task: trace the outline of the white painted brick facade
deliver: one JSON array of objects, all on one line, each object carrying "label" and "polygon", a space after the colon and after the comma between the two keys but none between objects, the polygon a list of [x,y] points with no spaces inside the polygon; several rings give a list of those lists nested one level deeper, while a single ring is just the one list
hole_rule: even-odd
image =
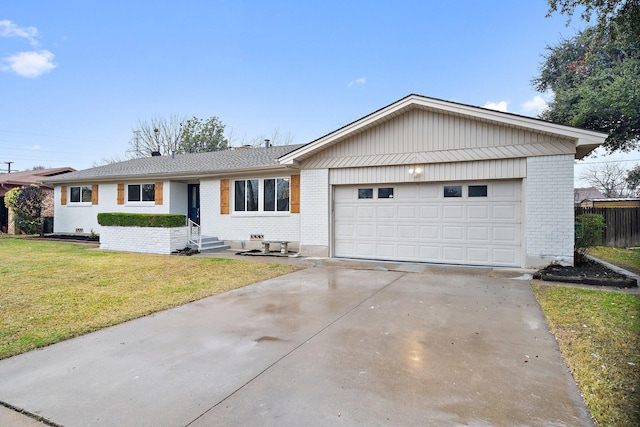
[{"label": "white painted brick facade", "polygon": [[[291,248],[294,250],[298,247],[300,239],[300,214],[291,214],[287,212],[272,213],[268,212],[242,213],[233,213],[233,194],[230,194],[231,214],[220,215],[220,180],[214,179],[201,181],[200,186],[201,218],[202,234],[206,236],[215,236],[236,248],[252,249],[260,247],[260,242],[250,242],[250,234],[264,235],[264,240],[286,240],[292,242]],[[233,180],[231,180],[231,189],[233,189]]]},{"label": "white painted brick facade", "polygon": [[301,171],[301,202],[300,239],[301,253],[305,255],[329,256],[330,234],[330,198],[329,169],[311,169]]},{"label": "white painted brick facade", "polygon": [[[82,233],[88,234],[93,230],[96,234],[101,234],[101,227],[98,223],[97,218],[98,213],[103,212],[157,213],[173,213],[186,214],[187,188],[186,184],[164,182],[163,187],[163,205],[157,205],[153,202],[140,202],[130,203],[126,202],[122,205],[117,205],[117,183],[99,184],[98,189],[98,206],[90,203],[70,203],[67,196],[67,205],[61,205],[61,186],[56,185],[54,189],[55,214],[54,227],[54,233],[74,233],[79,229],[83,230]],[[92,186],[91,182],[80,184],[67,184],[67,192],[71,186],[85,185]],[[131,182],[131,184],[137,184],[142,182]]]},{"label": "white painted brick facade", "polygon": [[526,208],[525,231],[526,253],[525,267],[539,267],[556,261],[573,264],[574,236],[573,175],[573,155],[556,155],[554,156],[532,157],[527,158],[527,177],[525,181],[525,204]]},{"label": "white painted brick facade", "polygon": [[173,227],[169,228],[149,227],[124,227],[106,226],[101,228],[100,239],[100,249],[107,250],[161,254],[169,254],[175,250],[184,248],[187,244],[188,235],[188,231],[187,227]]}]

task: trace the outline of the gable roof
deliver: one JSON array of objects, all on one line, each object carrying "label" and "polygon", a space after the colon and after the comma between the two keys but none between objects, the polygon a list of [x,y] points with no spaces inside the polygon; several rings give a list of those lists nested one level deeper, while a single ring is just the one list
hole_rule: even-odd
[{"label": "gable roof", "polygon": [[599,190],[594,187],[589,187],[587,188],[574,188],[574,202],[579,203],[586,199],[600,199],[605,197]]},{"label": "gable roof", "polygon": [[139,158],[78,171],[44,180],[49,183],[113,181],[118,179],[153,178],[182,178],[219,175],[225,173],[256,171],[283,168],[277,161],[278,158],[304,145],[299,145],[273,146],[266,148],[238,148],[231,150],[175,155],[175,157],[167,156],[160,156]]},{"label": "gable roof", "polygon": [[412,94],[336,130],[294,151],[283,156],[279,161],[284,164],[295,164],[313,155],[319,151],[364,131],[394,118],[412,109],[419,109],[438,112],[504,126],[542,133],[574,141],[576,148],[576,158],[581,158],[603,143],[608,134],[553,123],[538,119],[510,113],[501,112],[484,108]]},{"label": "gable roof", "polygon": [[23,186],[41,182],[46,178],[68,173],[76,170],[70,167],[62,167],[60,168],[39,169],[26,171],[7,173],[0,174],[0,182],[5,188],[9,186]]}]

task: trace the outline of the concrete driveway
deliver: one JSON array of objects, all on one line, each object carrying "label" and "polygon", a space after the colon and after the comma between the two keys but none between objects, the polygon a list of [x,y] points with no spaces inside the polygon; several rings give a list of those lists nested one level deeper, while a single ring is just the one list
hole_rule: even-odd
[{"label": "concrete driveway", "polygon": [[[527,282],[495,276],[490,269],[412,272],[325,267],[313,267],[8,359],[0,361],[0,402],[63,426],[313,426],[342,425],[387,426],[585,426],[593,425]],[[0,412],[0,425],[28,425],[34,421],[4,408]]]}]

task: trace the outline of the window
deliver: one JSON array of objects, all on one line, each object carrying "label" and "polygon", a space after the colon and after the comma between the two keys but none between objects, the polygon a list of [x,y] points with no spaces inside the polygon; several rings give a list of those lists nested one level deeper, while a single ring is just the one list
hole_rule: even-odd
[{"label": "window", "polygon": [[250,180],[243,180],[235,181],[234,196],[235,203],[234,207],[236,212],[253,211],[258,211],[259,187],[259,179],[252,179]]},{"label": "window", "polygon": [[485,185],[469,185],[468,188],[468,197],[487,197],[487,186]]},{"label": "window", "polygon": [[456,186],[444,186],[444,196],[445,198],[454,197],[462,197],[462,186],[458,185]]},{"label": "window", "polygon": [[290,185],[289,178],[279,178],[275,179],[264,179],[264,188],[263,211],[277,211],[281,212],[285,211],[289,211],[289,191]]},{"label": "window", "polygon": [[365,188],[363,189],[358,189],[358,199],[372,199],[373,197],[373,189],[371,188]]},{"label": "window", "polygon": [[155,184],[139,184],[135,185],[127,185],[127,202],[148,202],[155,201]]},{"label": "window", "polygon": [[92,200],[92,186],[76,186],[74,187],[70,187],[70,203],[90,203]]},{"label": "window", "polygon": [[394,196],[394,188],[378,188],[378,199],[393,198]]}]

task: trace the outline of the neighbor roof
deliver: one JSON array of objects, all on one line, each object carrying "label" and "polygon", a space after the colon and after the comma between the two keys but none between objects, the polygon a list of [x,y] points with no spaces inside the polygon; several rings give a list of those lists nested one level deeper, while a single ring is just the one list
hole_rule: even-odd
[{"label": "neighbor roof", "polygon": [[582,158],[603,143],[608,134],[554,123],[535,118],[478,107],[414,94],[411,94],[364,117],[342,127],[320,138],[313,141],[302,148],[283,156],[281,162],[285,164],[293,164],[311,156],[319,151],[379,124],[392,119],[412,109],[417,108],[425,110],[442,112],[461,117],[467,117],[486,122],[554,135],[575,141],[576,150],[576,158]]},{"label": "neighbor roof", "polygon": [[0,184],[18,186],[28,185],[41,182],[46,178],[75,171],[75,169],[68,167],[63,167],[59,168],[39,169],[32,170],[0,174]]},{"label": "neighbor roof", "polygon": [[301,143],[296,145],[274,146],[267,148],[239,148],[228,150],[203,153],[196,153],[171,156],[160,156],[139,158],[92,168],[70,173],[44,180],[49,183],[57,183],[91,181],[107,181],[119,179],[142,177],[190,177],[208,175],[215,175],[221,172],[248,171],[264,170],[284,167],[278,164],[277,159],[290,152],[303,146]]}]

